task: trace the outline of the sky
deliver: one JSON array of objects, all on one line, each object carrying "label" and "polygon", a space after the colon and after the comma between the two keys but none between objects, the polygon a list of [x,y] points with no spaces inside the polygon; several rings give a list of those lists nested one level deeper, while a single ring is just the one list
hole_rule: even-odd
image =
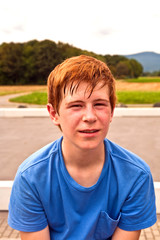
[{"label": "sky", "polygon": [[160,53],[160,0],[42,0],[0,0],[0,45],[4,42],[26,42],[34,39],[41,40],[48,39],[56,42],[60,41],[64,43],[68,43],[76,47],[103,55],[108,54],[119,54],[121,55],[132,54],[145,51],[151,51]]}]

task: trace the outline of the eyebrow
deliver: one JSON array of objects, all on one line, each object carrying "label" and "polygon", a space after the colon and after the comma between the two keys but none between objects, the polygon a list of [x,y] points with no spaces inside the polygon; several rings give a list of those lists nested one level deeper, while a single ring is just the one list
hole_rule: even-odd
[{"label": "eyebrow", "polygon": [[78,103],[84,103],[84,101],[80,100],[76,100],[74,101],[70,101],[64,104],[67,105]]},{"label": "eyebrow", "polygon": [[[80,100],[73,100],[75,101],[70,101],[64,104],[67,105],[65,106],[77,103],[83,103],[86,101]],[[101,102],[99,101],[109,103],[110,101],[106,99],[99,98],[97,99],[96,99],[92,102]]]},{"label": "eyebrow", "polygon": [[99,99],[95,99],[95,103],[97,101],[99,101],[109,102],[109,100],[100,98]]}]

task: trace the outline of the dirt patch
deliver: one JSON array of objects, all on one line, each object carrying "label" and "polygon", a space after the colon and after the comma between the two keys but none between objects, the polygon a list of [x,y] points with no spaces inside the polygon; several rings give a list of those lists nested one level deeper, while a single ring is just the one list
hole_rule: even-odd
[{"label": "dirt patch", "polygon": [[121,81],[116,81],[116,89],[119,91],[127,90],[130,91],[128,90],[133,91],[131,90],[136,91],[160,91],[160,82],[148,83],[134,83],[126,82],[119,80]]},{"label": "dirt patch", "polygon": [[47,86],[41,85],[32,85],[34,86],[30,85],[28,86],[24,85],[26,86],[0,86],[0,93],[9,93],[7,94],[16,93],[25,92],[40,91],[45,91],[47,90]]},{"label": "dirt patch", "polygon": [[[119,91],[128,90],[146,91],[160,91],[160,82],[150,83],[133,83],[125,82],[121,80],[117,81],[116,82],[116,89]],[[42,91],[47,91],[47,86],[42,85],[38,85],[28,86],[24,85],[26,86],[0,86],[0,93],[9,93],[7,94],[16,93],[25,92]]]}]

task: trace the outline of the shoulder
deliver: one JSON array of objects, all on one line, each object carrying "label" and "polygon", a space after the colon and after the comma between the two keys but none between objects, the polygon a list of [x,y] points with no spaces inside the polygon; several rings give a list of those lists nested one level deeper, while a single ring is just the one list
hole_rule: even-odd
[{"label": "shoulder", "polygon": [[122,229],[128,231],[133,231],[138,230],[149,227],[156,222],[156,218],[155,195],[153,181],[149,166],[139,157],[135,154],[116,144],[112,142],[105,138],[105,144],[106,152],[108,155],[108,171],[110,175],[110,181],[112,186],[110,195],[111,195],[117,199],[116,206],[120,206],[121,217],[118,226]]},{"label": "shoulder", "polygon": [[28,171],[33,171],[33,169],[37,170],[43,168],[45,164],[46,165],[49,164],[50,160],[54,158],[58,153],[60,147],[61,141],[61,139],[59,139],[55,141],[48,144],[31,155],[20,165],[18,169],[17,174],[23,174]]},{"label": "shoulder", "polygon": [[113,164],[115,164],[120,171],[120,169],[124,170],[124,169],[128,171],[136,171],[136,173],[143,173],[146,175],[150,174],[150,169],[147,163],[142,159],[138,156],[132,152],[122,147],[115,143],[114,143],[107,139],[105,139],[105,142],[106,150],[108,153]]}]

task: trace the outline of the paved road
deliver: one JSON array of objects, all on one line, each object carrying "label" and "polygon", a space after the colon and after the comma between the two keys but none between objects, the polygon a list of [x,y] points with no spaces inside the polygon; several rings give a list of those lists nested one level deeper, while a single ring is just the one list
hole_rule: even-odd
[{"label": "paved road", "polygon": [[[24,117],[12,118],[0,118],[0,180],[13,180],[18,167],[22,161],[32,153],[40,148],[46,144],[56,139],[62,135],[58,128],[53,125],[49,117],[22,118]],[[108,134],[108,138],[113,141],[130,150],[137,154],[141,157],[150,165],[154,181],[160,181],[160,176],[159,172],[160,166],[160,117],[115,117],[111,123],[110,130]]]},{"label": "paved road", "polygon": [[23,96],[29,94],[29,92],[24,92],[22,93],[11,94],[9,95],[0,96],[0,108],[13,108],[26,107],[30,107],[35,108],[33,107],[40,108],[45,107],[47,106],[41,105],[32,104],[22,103],[10,102],[9,99],[14,98],[19,96]]}]

